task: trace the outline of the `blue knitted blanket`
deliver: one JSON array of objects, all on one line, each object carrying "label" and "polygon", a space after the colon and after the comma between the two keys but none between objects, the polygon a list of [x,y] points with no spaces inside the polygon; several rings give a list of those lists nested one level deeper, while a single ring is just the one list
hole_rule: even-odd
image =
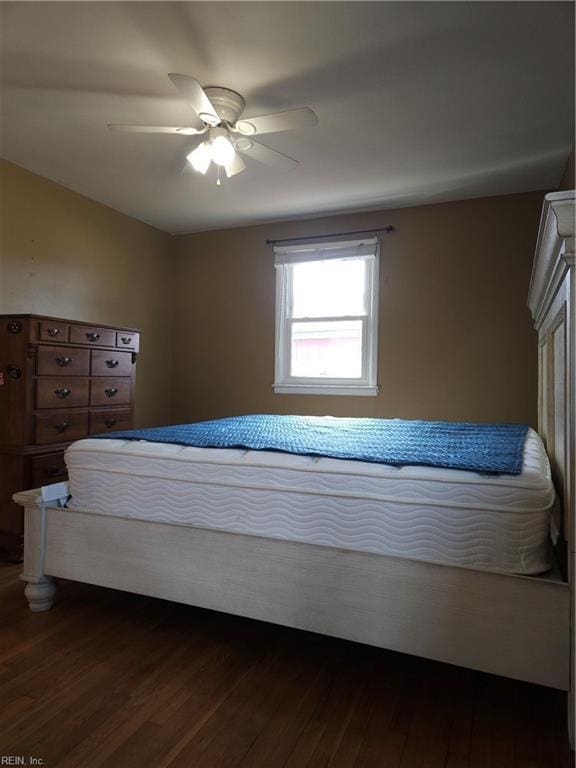
[{"label": "blue knitted blanket", "polygon": [[166,427],[139,429],[103,434],[96,437],[166,443],[209,448],[236,448],[277,451],[288,453],[354,460],[398,466],[417,465],[467,470],[492,474],[502,473],[516,475],[522,471],[523,448],[528,426],[513,424],[483,424],[391,419],[318,417],[287,415],[248,415]]}]

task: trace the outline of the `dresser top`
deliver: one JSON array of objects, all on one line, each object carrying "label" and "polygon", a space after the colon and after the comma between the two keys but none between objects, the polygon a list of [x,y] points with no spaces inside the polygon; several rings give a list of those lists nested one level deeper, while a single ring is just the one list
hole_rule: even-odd
[{"label": "dresser top", "polygon": [[112,325],[96,322],[90,322],[68,318],[56,317],[36,314],[24,313],[11,313],[9,314],[0,314],[0,320],[13,319],[13,318],[24,319],[39,320],[78,325],[82,325],[107,329],[128,331],[136,333],[140,333],[140,329],[131,327],[116,325]]}]

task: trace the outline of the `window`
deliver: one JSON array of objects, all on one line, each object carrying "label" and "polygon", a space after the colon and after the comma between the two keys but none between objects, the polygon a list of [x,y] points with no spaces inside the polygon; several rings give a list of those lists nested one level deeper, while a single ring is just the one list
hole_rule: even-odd
[{"label": "window", "polygon": [[375,238],[361,241],[344,241],[311,245],[275,246],[276,286],[276,359],[274,392],[282,393],[376,395],[377,347],[378,243]]}]

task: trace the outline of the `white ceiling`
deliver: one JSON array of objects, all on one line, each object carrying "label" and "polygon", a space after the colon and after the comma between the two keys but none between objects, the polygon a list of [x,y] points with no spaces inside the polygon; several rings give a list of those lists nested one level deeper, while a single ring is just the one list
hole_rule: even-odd
[{"label": "white ceiling", "polygon": [[[19,2],[0,4],[2,57],[1,156],[114,208],[170,232],[188,232],[325,213],[379,208],[556,187],[573,141],[573,4],[568,2],[399,2],[283,3]],[[248,170],[217,189],[213,179],[179,172],[190,138],[171,135],[133,135],[108,132],[106,123],[185,124],[189,112],[166,76],[169,71],[195,76],[202,84],[227,86],[245,95],[245,117],[303,105],[312,107],[321,119],[319,127],[262,137],[262,142],[301,161],[297,169],[281,173],[247,159]]]}]

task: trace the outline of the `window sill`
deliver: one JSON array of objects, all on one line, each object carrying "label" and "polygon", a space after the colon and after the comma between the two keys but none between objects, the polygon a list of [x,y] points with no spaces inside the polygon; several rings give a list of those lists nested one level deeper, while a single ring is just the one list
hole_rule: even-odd
[{"label": "window sill", "polygon": [[360,385],[304,384],[273,384],[274,393],[279,394],[323,395],[371,396],[377,396],[379,390],[378,386]]}]

